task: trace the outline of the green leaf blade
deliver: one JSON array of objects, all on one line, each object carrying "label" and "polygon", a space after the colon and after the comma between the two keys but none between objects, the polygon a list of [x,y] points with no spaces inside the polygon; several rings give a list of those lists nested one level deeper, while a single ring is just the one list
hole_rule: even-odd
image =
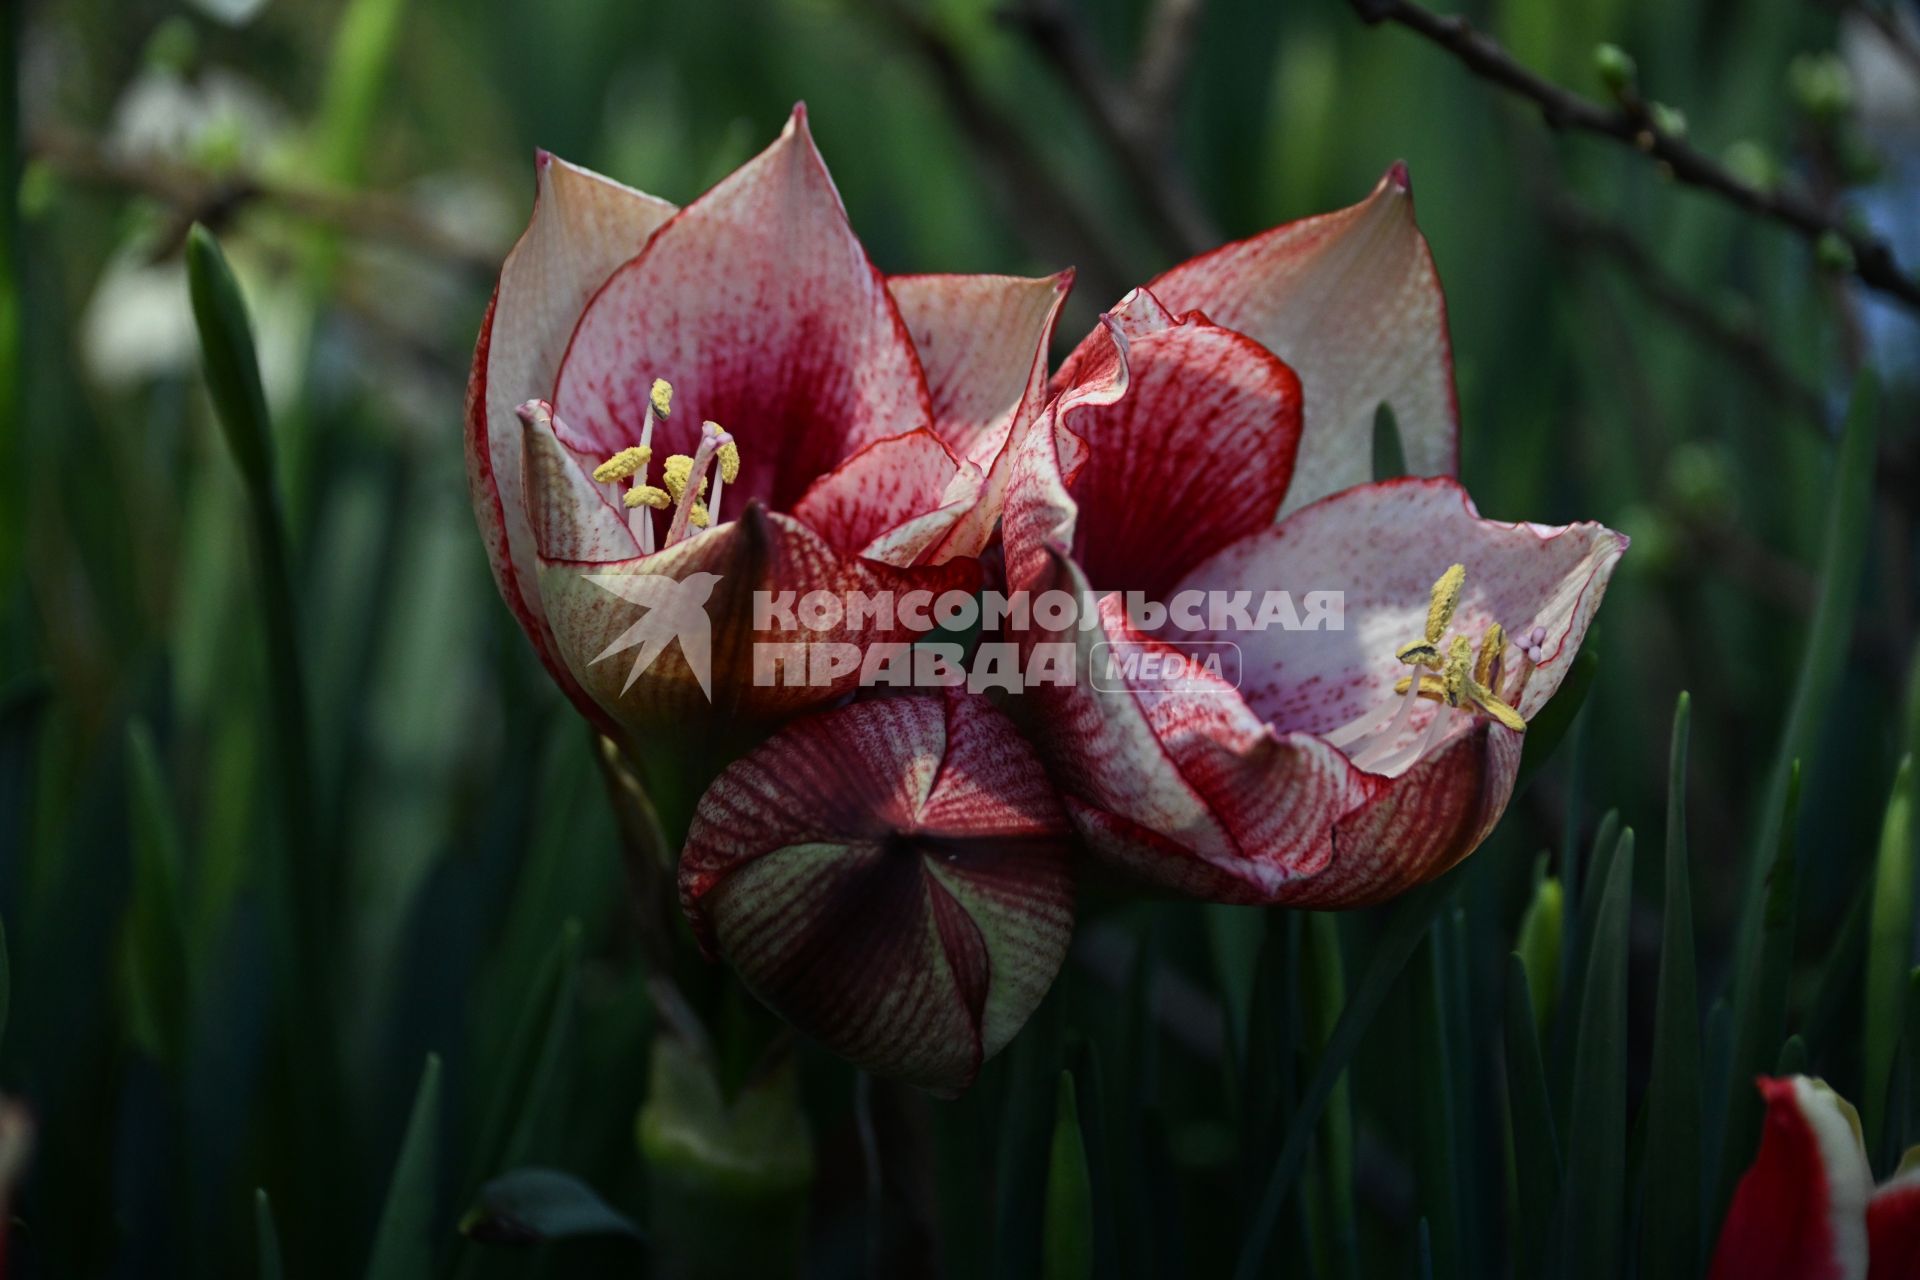
[{"label": "green leaf blade", "polygon": [[1682,692],[1676,705],[1671,738],[1665,857],[1665,894],[1661,962],[1657,988],[1652,1071],[1647,1095],[1648,1135],[1642,1273],[1651,1280],[1677,1280],[1697,1274],[1702,1241],[1700,1186],[1702,1156],[1700,1031],[1686,831],[1686,784],[1690,729],[1690,699]]}]

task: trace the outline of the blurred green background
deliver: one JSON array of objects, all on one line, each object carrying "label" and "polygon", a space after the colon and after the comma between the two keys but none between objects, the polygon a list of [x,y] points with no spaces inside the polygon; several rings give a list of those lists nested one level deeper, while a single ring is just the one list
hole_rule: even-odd
[{"label": "blurred green background", "polygon": [[[1628,978],[1617,1087],[1630,1120],[1648,1087],[1661,945],[1668,726],[1677,693],[1692,691],[1692,888],[1700,1008],[1738,986],[1735,937],[1784,749],[1804,757],[1796,889],[1785,897],[1785,1026],[1838,1087],[1857,1096],[1867,1064],[1867,885],[1883,885],[1872,940],[1903,1001],[1911,950],[1911,855],[1888,871],[1881,822],[1899,758],[1912,747],[1920,327],[1825,269],[1804,240],[1674,184],[1632,148],[1557,134],[1432,45],[1329,0],[986,4],[957,0],[460,3],[450,0],[30,0],[6,5],[6,261],[0,296],[0,896],[11,1001],[0,1000],[0,1092],[27,1100],[39,1133],[11,1244],[25,1276],[255,1275],[257,1187],[265,1187],[290,1274],[643,1274],[720,1237],[803,1216],[802,1242],[765,1228],[812,1273],[1054,1274],[1074,1167],[1053,1135],[1056,1072],[1071,1070],[1092,1181],[1088,1237],[1101,1274],[1220,1273],[1235,1256],[1342,991],[1372,956],[1385,913],[1328,921],[1177,904],[1089,902],[1066,975],[1028,1032],[961,1103],[933,1104],[801,1051],[811,1173],[782,1105],[738,1133],[751,1187],[715,1187],[635,1139],[657,1019],[592,744],[497,599],[467,501],[460,435],[467,364],[495,269],[529,212],[535,146],[682,203],[762,147],[801,98],[858,231],[886,271],[1081,272],[1060,336],[1068,346],[1128,287],[1207,244],[1356,200],[1402,158],[1447,291],[1463,418],[1463,478],[1491,517],[1603,521],[1635,537],[1599,622],[1597,675],[1579,720],[1450,893],[1361,1051],[1275,1237],[1274,1274],[1527,1274],[1524,1179],[1513,1174],[1506,963],[1544,865],[1568,898],[1547,970],[1584,966],[1580,862],[1605,809],[1640,831],[1635,901],[1613,953]],[[1792,183],[1872,224],[1920,262],[1920,59],[1877,33],[1915,14],[1788,0],[1504,0],[1470,5],[1475,20],[1552,81],[1600,98],[1595,43],[1629,49],[1647,95],[1684,111],[1692,139],[1741,173]],[[194,221],[218,234],[250,304],[274,426],[300,656],[313,710],[310,829],[285,822],[246,489],[208,409],[181,250]],[[648,1234],[512,1248],[454,1234],[483,1181],[521,1165],[566,1170]],[[337,881],[321,995],[300,985],[282,902],[291,850],[323,860]],[[1873,477],[1836,476],[1840,424],[1862,368],[1881,384]],[[1574,1004],[1534,990],[1557,1111],[1573,1107]],[[1623,1215],[1639,1222],[1644,1133],[1622,1157]],[[1865,549],[1822,559],[1840,493]],[[1708,1098],[1731,1102],[1707,1015]],[[428,1053],[437,1089],[404,1143]]]}]

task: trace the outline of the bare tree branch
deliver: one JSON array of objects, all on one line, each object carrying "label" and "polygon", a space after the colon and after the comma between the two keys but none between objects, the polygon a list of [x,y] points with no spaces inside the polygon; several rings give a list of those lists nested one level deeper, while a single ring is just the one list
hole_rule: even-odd
[{"label": "bare tree branch", "polygon": [[1757,325],[1728,317],[1677,279],[1623,226],[1607,221],[1561,196],[1543,196],[1538,204],[1549,225],[1568,242],[1606,257],[1677,325],[1708,346],[1721,351],[1751,379],[1768,398],[1782,404],[1828,434],[1832,434],[1832,416],[1819,392],[1787,368]]},{"label": "bare tree branch", "polygon": [[1135,283],[1133,269],[1113,245],[1103,225],[1013,123],[995,108],[969,77],[959,51],[929,19],[902,0],[869,0],[869,5],[932,70],[936,84],[983,172],[997,184],[997,194],[1017,226],[1044,256],[1063,254],[1075,259],[1082,285],[1100,299],[1117,298]]},{"label": "bare tree branch", "polygon": [[[1171,102],[1161,101],[1157,110],[1112,75],[1088,34],[1076,23],[1059,0],[1024,0],[1003,12],[1007,19],[1027,34],[1038,52],[1050,63],[1083,106],[1104,143],[1115,154],[1157,237],[1182,258],[1192,256],[1218,244],[1221,237],[1190,185],[1186,183],[1167,143],[1164,121],[1171,112]],[[1155,88],[1156,95],[1177,95],[1179,65],[1155,69],[1155,76],[1176,76]]]},{"label": "bare tree branch", "polygon": [[1636,101],[1612,108],[1555,85],[1515,60],[1498,42],[1475,31],[1464,17],[1436,14],[1412,0],[1348,0],[1360,17],[1369,24],[1392,22],[1409,29],[1451,53],[1476,75],[1536,104],[1550,127],[1610,138],[1633,147],[1660,162],[1676,181],[1716,194],[1734,206],[1794,230],[1811,241],[1835,236],[1849,247],[1854,261],[1853,273],[1862,284],[1920,311],[1920,283],[1896,259],[1884,240],[1852,227],[1795,191],[1762,188],[1744,180],[1680,137],[1658,130],[1646,108]]},{"label": "bare tree branch", "polygon": [[1147,20],[1142,46],[1132,81],[1132,95],[1144,131],[1164,147],[1171,130],[1181,94],[1189,72],[1198,22],[1204,8],[1204,0],[1157,0]]},{"label": "bare tree branch", "polygon": [[359,238],[382,241],[448,262],[483,279],[493,278],[503,252],[456,237],[402,200],[371,193],[334,191],[284,183],[255,174],[214,172],[164,159],[118,155],[88,137],[70,131],[50,129],[36,132],[29,140],[28,154],[72,181],[135,191],[163,201],[191,220],[219,222],[247,203],[264,203]]}]

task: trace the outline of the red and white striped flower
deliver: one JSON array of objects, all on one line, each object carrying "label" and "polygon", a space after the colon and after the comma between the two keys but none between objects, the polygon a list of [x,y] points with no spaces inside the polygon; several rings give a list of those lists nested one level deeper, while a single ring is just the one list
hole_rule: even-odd
[{"label": "red and white striped flower", "polygon": [[681,903],[704,948],[727,959],[752,991],[773,1010],[857,1065],[948,1096],[970,1085],[981,1064],[1011,1039],[1043,997],[1065,956],[1074,916],[1068,827],[1039,761],[1005,718],[982,698],[955,691],[874,699],[799,718],[722,773],[701,799],[680,864]]},{"label": "red and white striped flower", "polygon": [[1758,1154],[1738,1186],[1722,1227],[1710,1275],[1713,1280],[1904,1280],[1920,1274],[1920,1148],[1910,1149],[1896,1174],[1875,1188],[1856,1111],[1821,1080],[1796,1075],[1790,1078],[1761,1078],[1757,1083],[1768,1109]]},{"label": "red and white striped flower", "polygon": [[[1010,585],[1100,597],[1100,625],[1046,638],[1079,645],[1081,680],[1028,690],[1037,734],[1077,826],[1095,855],[1160,888],[1226,901],[1350,907],[1384,899],[1438,874],[1468,854],[1489,833],[1511,795],[1526,725],[1566,675],[1627,539],[1594,523],[1554,527],[1484,520],[1456,480],[1457,418],[1443,300],[1402,169],[1396,167],[1359,206],[1281,227],[1179,266],[1123,299],[1055,377],[1056,397],[1017,446],[1003,522]],[[1341,630],[1142,630],[1127,616],[1123,591],[1163,602],[1184,592],[1271,593],[1341,592]],[[1227,640],[1240,648],[1239,685],[1169,662],[1138,663],[1105,687],[1084,674],[1115,656],[1191,653]],[[1411,478],[1369,483],[1377,406],[1393,408]]]},{"label": "red and white striped flower", "polygon": [[[594,575],[714,575],[714,700],[723,710],[758,720],[843,694],[846,687],[756,687],[751,679],[748,606],[755,590],[897,591],[971,586],[1000,509],[1005,441],[1032,416],[1044,391],[1046,346],[1069,277],[883,276],[865,256],[808,130],[800,107],[775,143],[684,210],[541,153],[533,220],[505,263],[476,350],[468,400],[467,454],[474,506],[501,592],[557,683],[601,727],[653,727],[706,705],[680,653],[666,652],[627,689],[628,664],[599,660],[635,617]],[[870,643],[904,637],[872,631],[809,637]]]}]

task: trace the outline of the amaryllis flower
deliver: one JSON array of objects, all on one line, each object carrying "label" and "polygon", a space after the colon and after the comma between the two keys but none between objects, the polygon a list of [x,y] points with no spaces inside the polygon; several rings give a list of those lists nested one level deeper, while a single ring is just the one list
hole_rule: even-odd
[{"label": "amaryllis flower", "polygon": [[[936,590],[972,584],[1004,490],[1003,446],[1044,392],[1046,343],[1069,277],[882,276],[865,256],[798,107],[776,143],[683,210],[541,153],[533,220],[506,262],[478,342],[469,390],[467,452],[475,509],[502,594],[558,683],[602,727],[654,725],[705,706],[705,694],[680,645],[635,662],[630,635],[646,591],[622,591],[616,577],[715,575],[705,607],[713,618],[712,701],[745,717],[773,716],[844,692],[851,675],[824,687],[757,686],[752,677],[751,593]],[[806,640],[871,643],[908,637],[879,629],[811,632]]]},{"label": "amaryllis flower", "polygon": [[[1026,637],[1078,646],[1078,681],[1029,689],[1030,718],[1075,822],[1095,855],[1160,888],[1226,901],[1348,907],[1384,899],[1440,873],[1471,851],[1495,824],[1512,791],[1526,725],[1567,673],[1626,539],[1594,523],[1555,528],[1484,520],[1454,479],[1457,429],[1442,297],[1398,167],[1359,206],[1274,230],[1182,265],[1126,297],[1055,378],[1058,394],[1018,447],[1003,522],[1010,584],[1033,595],[1056,589],[1099,599],[1097,624]],[[1392,407],[1413,477],[1369,483],[1376,408]]]},{"label": "amaryllis flower", "polygon": [[796,1026],[862,1067],[949,1096],[968,1086],[983,1061],[1007,1043],[1041,1000],[1063,960],[1072,928],[1068,827],[1038,761],[1004,716],[980,697],[952,691],[868,700],[802,717],[724,771],[701,799],[680,864],[681,903],[705,950],[726,957],[757,997]]},{"label": "amaryllis flower", "polygon": [[1903,1280],[1920,1274],[1920,1148],[1911,1149],[1892,1178],[1875,1188],[1855,1109],[1820,1080],[1799,1076],[1758,1080],[1767,1111],[1759,1152],[1738,1186],[1720,1234],[1711,1272],[1712,1280]]}]

